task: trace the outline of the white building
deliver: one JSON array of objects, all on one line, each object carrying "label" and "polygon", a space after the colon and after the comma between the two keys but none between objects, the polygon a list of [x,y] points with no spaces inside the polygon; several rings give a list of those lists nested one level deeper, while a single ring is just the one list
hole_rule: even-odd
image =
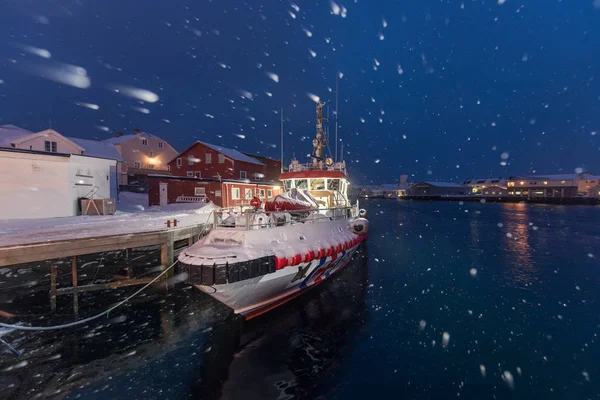
[{"label": "white building", "polygon": [[83,139],[66,137],[51,129],[36,133],[11,125],[2,125],[0,129],[0,219],[37,218],[73,216],[79,214],[79,197],[110,198],[118,198],[118,166],[122,159],[113,144]]}]

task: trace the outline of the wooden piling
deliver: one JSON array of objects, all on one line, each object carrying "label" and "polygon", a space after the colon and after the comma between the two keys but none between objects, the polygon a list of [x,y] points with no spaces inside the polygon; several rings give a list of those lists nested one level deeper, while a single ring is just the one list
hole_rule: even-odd
[{"label": "wooden piling", "polygon": [[131,260],[131,249],[125,249],[126,267],[127,275],[128,279],[134,278],[133,277],[133,270]]},{"label": "wooden piling", "polygon": [[77,257],[73,255],[72,260],[72,276],[73,298],[73,307],[75,314],[78,314],[79,309],[78,298],[78,280],[77,261]]}]

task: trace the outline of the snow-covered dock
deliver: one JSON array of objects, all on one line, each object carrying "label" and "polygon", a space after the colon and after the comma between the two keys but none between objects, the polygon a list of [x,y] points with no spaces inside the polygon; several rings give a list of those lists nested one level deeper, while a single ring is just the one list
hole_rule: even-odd
[{"label": "snow-covered dock", "polygon": [[[126,193],[118,209],[123,210],[112,216],[94,216],[25,220],[0,221],[0,267],[9,267],[32,262],[42,262],[47,264],[50,270],[51,284],[50,292],[52,307],[55,307],[57,294],[62,294],[147,283],[152,278],[148,277],[135,279],[129,267],[129,254],[131,249],[152,246],[160,246],[161,252],[160,262],[164,269],[174,261],[176,243],[190,245],[207,232],[215,206],[211,204],[178,204],[158,209],[147,209],[144,205],[142,196],[130,193]],[[108,252],[125,249],[125,259],[127,275],[126,279],[107,283],[82,286],[77,286],[77,256]],[[56,261],[70,259],[73,287],[57,289],[56,280],[57,270],[69,264]]]}]

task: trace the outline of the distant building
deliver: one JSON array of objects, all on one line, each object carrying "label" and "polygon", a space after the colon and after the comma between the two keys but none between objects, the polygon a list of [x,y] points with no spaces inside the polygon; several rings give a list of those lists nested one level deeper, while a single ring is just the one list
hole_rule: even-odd
[{"label": "distant building", "polygon": [[482,189],[481,188],[479,193],[476,193],[484,197],[504,197],[508,196],[508,188],[505,186],[490,185],[492,186],[486,186],[486,187]]},{"label": "distant building", "polygon": [[462,182],[471,188],[471,194],[482,194],[483,189],[489,188],[489,187],[493,186],[506,187],[507,180],[503,178],[500,177],[496,178],[479,178],[469,179]]},{"label": "distant building", "polygon": [[356,194],[357,191],[359,197],[366,198],[397,198],[401,197],[406,196],[410,188],[411,184],[407,182],[408,175],[401,175],[400,179],[400,183],[396,184],[368,185],[364,186],[360,186],[354,189]]},{"label": "distant building", "polygon": [[471,189],[469,186],[462,184],[450,182],[444,182],[424,181],[412,185],[409,190],[409,194],[415,196],[433,196],[456,195],[465,195],[470,194]]},{"label": "distant building", "polygon": [[578,182],[578,193],[595,196],[594,189],[597,185],[600,185],[600,176],[588,174],[582,174]]},{"label": "distant building", "polygon": [[[79,197],[95,198],[115,198],[117,160],[109,158],[93,157],[89,155],[73,154],[5,147],[0,149],[0,219],[42,218],[74,216],[79,214]],[[63,150],[67,149],[67,144],[63,143]]]},{"label": "distant building", "polygon": [[529,198],[538,197],[572,197],[577,196],[579,188],[579,183],[581,179],[581,174],[557,174],[554,175],[518,176],[510,177],[507,182],[508,196]]},{"label": "distant building", "polygon": [[166,141],[156,136],[146,132],[142,132],[138,129],[134,129],[133,133],[125,135],[118,132],[116,137],[104,140],[105,143],[113,144],[123,159],[123,167],[121,168],[119,181],[120,185],[130,185],[144,187],[146,186],[146,178],[148,174],[168,174],[168,162],[177,155],[177,151]]}]

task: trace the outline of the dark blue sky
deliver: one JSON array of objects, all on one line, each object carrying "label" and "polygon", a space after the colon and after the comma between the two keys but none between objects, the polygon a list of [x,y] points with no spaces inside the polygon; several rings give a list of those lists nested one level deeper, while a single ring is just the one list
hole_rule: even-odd
[{"label": "dark blue sky", "polygon": [[[66,135],[100,139],[137,128],[162,136],[180,151],[197,139],[279,158],[279,109],[283,106],[286,123],[286,162],[294,152],[299,158],[311,150],[309,138],[314,136],[314,103],[306,93],[312,93],[333,104],[336,73],[343,73],[340,85],[340,137],[345,141],[350,172],[356,183],[393,182],[403,173],[422,179],[453,180],[477,176],[504,176],[521,173],[573,172],[577,168],[599,173],[600,105],[600,1],[515,0],[453,1],[414,0],[400,1],[349,0],[336,2],[347,9],[345,17],[333,14],[330,1],[256,1],[225,0],[203,1],[61,1],[7,0],[0,5],[0,121],[38,130],[46,129],[51,118],[53,127]],[[64,63],[84,67],[91,82],[90,88],[77,88],[40,77],[40,72]],[[146,103],[110,90],[125,85],[149,90],[161,97],[157,103]],[[42,58],[23,46],[31,46],[51,52],[51,59]],[[98,111],[78,105],[83,102],[99,105]],[[508,153],[507,165],[501,165],[501,153]],[[279,83],[269,78],[265,72],[278,74]],[[243,90],[252,94],[252,100],[242,96]]]}]

